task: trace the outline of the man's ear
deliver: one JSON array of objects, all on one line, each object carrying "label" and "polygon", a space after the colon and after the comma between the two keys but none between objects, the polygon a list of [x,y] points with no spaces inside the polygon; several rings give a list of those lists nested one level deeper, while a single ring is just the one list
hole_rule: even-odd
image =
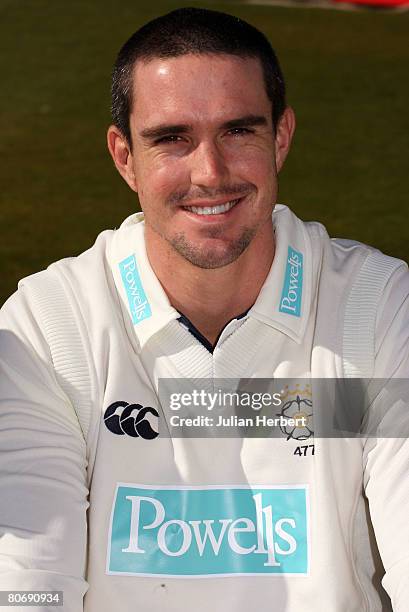
[{"label": "man's ear", "polygon": [[112,125],[108,128],[107,135],[107,142],[108,148],[117,169],[121,175],[133,191],[137,192],[137,188],[136,179],[133,167],[133,158],[129,143],[120,130],[116,126]]},{"label": "man's ear", "polygon": [[275,143],[275,157],[277,172],[281,170],[290,148],[296,125],[295,115],[293,109],[290,107],[286,107],[280,119],[276,128]]}]

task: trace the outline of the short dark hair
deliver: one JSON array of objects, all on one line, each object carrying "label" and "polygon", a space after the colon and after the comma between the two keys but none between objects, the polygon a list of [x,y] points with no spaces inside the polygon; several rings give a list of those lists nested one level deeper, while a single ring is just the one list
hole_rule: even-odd
[{"label": "short dark hair", "polygon": [[198,8],[180,8],[149,22],[134,33],[120,49],[113,69],[111,95],[111,110],[113,123],[132,145],[129,118],[132,108],[133,83],[132,76],[133,68],[137,60],[148,61],[157,58],[165,59],[190,54],[228,54],[246,58],[258,58],[261,63],[267,96],[272,103],[272,121],[275,129],[286,106],[284,78],[275,53],[270,43],[264,34],[251,25],[237,17],[213,10]]}]

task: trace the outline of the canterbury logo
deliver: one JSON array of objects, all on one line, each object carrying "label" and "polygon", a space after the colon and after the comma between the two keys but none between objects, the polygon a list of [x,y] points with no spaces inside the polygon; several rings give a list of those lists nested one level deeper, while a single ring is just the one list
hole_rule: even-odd
[{"label": "canterbury logo", "polygon": [[104,422],[109,431],[118,435],[128,435],[132,437],[139,437],[150,440],[158,437],[158,432],[153,429],[151,423],[146,417],[149,414],[157,418],[159,417],[157,410],[151,407],[144,407],[139,404],[129,404],[124,401],[117,401],[110,405],[106,410],[104,416]]}]

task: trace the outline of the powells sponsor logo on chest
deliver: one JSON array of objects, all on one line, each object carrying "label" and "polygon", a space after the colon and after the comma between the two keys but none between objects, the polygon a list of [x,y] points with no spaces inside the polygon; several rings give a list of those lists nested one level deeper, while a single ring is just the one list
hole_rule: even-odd
[{"label": "powells sponsor logo on chest", "polygon": [[124,288],[127,296],[129,308],[133,324],[138,324],[143,320],[151,317],[152,313],[151,308],[147,299],[142,285],[137,266],[135,255],[131,255],[119,263],[119,267]]},{"label": "powells sponsor logo on chest", "polygon": [[116,574],[156,576],[191,577],[242,575],[306,575],[308,571],[309,530],[308,526],[309,504],[307,486],[251,487],[245,486],[173,487],[118,484],[112,509],[107,558],[107,574]]},{"label": "powells sponsor logo on chest", "polygon": [[280,303],[279,311],[285,313],[298,317],[301,315],[301,311],[303,284],[303,254],[300,252],[289,246],[283,287]]}]

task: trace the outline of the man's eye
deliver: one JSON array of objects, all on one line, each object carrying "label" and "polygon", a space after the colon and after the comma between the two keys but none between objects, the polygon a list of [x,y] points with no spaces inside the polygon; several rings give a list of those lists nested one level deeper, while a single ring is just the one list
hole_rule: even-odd
[{"label": "man's eye", "polygon": [[238,128],[233,128],[230,130],[229,131],[230,134],[234,136],[241,136],[253,133],[253,130],[251,130],[247,128],[241,127],[236,127]]},{"label": "man's eye", "polygon": [[176,135],[168,135],[159,138],[155,140],[155,144],[161,144],[174,143],[178,142],[182,140],[180,136]]}]

